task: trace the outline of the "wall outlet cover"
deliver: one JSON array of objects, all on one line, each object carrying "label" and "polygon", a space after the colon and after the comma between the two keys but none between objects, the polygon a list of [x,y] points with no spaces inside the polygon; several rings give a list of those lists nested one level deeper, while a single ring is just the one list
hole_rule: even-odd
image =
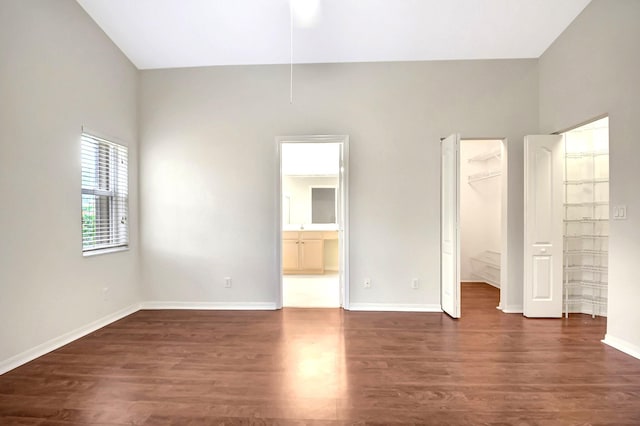
[{"label": "wall outlet cover", "polygon": [[613,207],[613,219],[618,220],[626,220],[627,218],[627,206],[625,205],[618,205]]}]

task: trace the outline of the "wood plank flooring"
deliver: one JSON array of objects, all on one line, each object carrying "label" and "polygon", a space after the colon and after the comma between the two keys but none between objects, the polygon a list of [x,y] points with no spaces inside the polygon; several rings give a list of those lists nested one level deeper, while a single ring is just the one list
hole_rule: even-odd
[{"label": "wood plank flooring", "polygon": [[498,291],[487,285],[464,284],[461,320],[453,320],[443,314],[346,312],[336,309],[288,309],[273,312],[185,311],[140,311],[0,377],[0,425],[188,425],[309,424],[544,425],[640,425],[640,361],[601,344],[605,331],[606,319],[574,314],[568,319],[533,320],[497,311]]}]

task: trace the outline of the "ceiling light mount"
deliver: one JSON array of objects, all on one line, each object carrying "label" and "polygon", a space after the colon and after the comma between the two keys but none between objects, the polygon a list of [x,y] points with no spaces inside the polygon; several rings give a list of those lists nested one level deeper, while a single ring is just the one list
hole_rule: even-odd
[{"label": "ceiling light mount", "polygon": [[290,8],[294,18],[295,25],[303,28],[313,26],[318,20],[321,10],[321,0],[290,0]]},{"label": "ceiling light mount", "polygon": [[293,104],[293,72],[294,50],[293,38],[294,36],[294,25],[304,28],[312,27],[317,21],[320,14],[321,6],[321,0],[289,0],[290,28],[290,104]]}]

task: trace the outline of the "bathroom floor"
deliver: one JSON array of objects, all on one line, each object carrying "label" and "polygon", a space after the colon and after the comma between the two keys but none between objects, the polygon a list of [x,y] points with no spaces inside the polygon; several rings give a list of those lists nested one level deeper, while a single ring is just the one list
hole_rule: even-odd
[{"label": "bathroom floor", "polygon": [[329,272],[322,275],[283,275],[283,307],[332,308],[340,307],[340,298],[339,277],[337,272]]}]

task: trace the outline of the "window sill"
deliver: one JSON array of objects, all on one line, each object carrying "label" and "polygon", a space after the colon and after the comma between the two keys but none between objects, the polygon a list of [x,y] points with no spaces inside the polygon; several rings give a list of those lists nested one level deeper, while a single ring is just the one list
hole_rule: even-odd
[{"label": "window sill", "polygon": [[102,249],[95,250],[84,252],[83,253],[83,257],[91,257],[106,254],[125,251],[129,251],[129,247],[127,246],[123,246],[125,247],[118,247]]}]

